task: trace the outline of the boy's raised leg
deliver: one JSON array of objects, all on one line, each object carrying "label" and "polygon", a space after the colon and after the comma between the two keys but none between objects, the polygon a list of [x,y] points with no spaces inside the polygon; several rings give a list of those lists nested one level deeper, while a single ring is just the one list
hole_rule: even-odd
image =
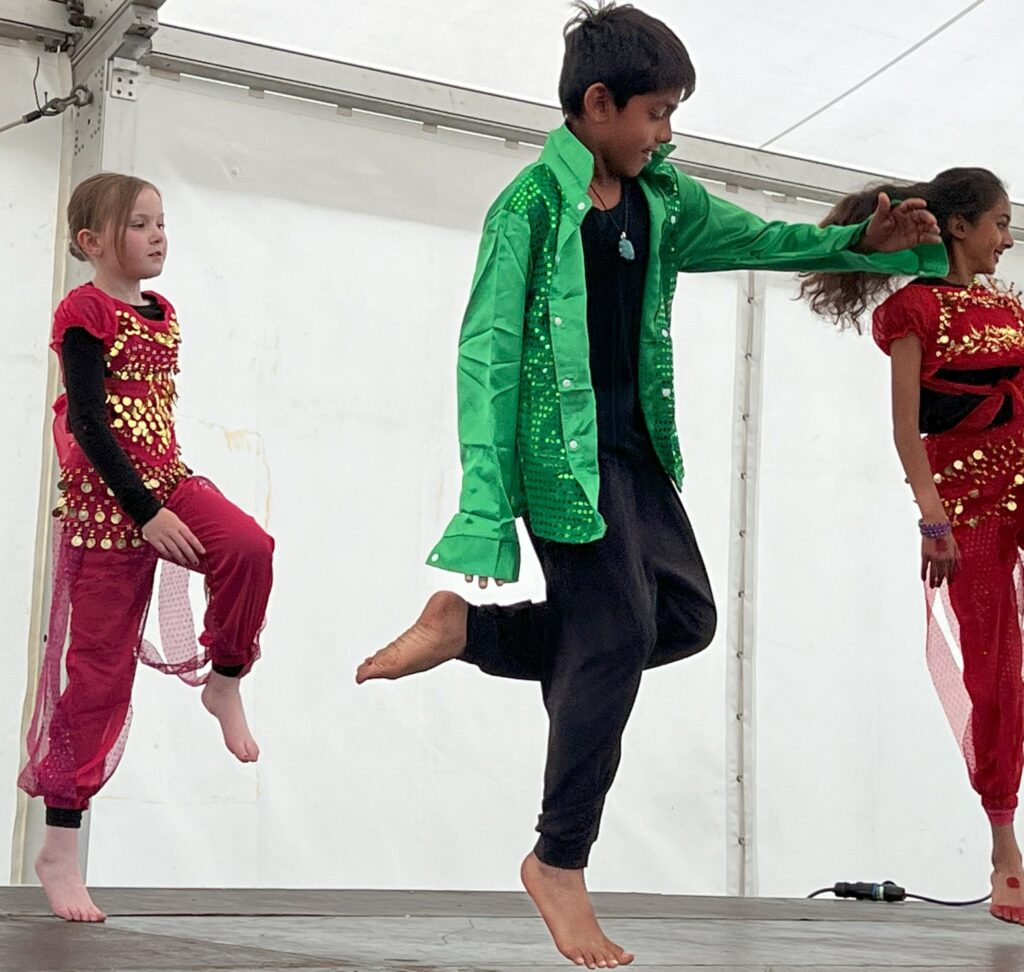
[{"label": "boy's raised leg", "polygon": [[452,592],[440,591],[431,596],[415,624],[387,646],[366,659],[357,669],[356,682],[360,684],[371,679],[397,679],[411,674],[426,671],[461,655],[466,646],[466,633],[468,605],[464,599]]}]

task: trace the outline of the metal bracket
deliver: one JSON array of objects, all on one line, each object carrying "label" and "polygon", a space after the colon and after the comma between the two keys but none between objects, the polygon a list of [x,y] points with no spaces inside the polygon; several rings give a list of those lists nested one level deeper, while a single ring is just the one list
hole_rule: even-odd
[{"label": "metal bracket", "polygon": [[109,75],[107,85],[107,90],[111,98],[129,101],[136,101],[138,97],[138,88],[139,66],[137,61],[121,57],[113,57],[109,62]]},{"label": "metal bracket", "polygon": [[156,7],[126,1],[106,20],[84,38],[72,54],[72,64],[77,73],[92,74],[93,62],[97,59],[106,60],[111,57],[137,61],[151,50],[153,37],[159,26]]},{"label": "metal bracket", "polygon": [[94,23],[94,18],[85,13],[84,0],[64,0],[68,13],[69,22],[74,26],[88,29],[92,27]]}]

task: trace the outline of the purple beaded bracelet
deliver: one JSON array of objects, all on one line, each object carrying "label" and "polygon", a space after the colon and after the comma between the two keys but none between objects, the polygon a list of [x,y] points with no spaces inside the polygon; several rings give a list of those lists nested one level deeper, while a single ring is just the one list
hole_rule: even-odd
[{"label": "purple beaded bracelet", "polygon": [[929,539],[940,539],[948,535],[952,532],[952,526],[950,522],[946,521],[938,523],[926,523],[923,519],[919,521],[919,528],[922,536]]}]

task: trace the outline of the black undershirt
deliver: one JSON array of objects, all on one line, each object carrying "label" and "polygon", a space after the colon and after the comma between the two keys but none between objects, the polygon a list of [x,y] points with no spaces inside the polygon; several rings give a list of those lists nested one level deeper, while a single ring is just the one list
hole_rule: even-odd
[{"label": "black undershirt", "polygon": [[[935,434],[951,430],[967,417],[986,399],[986,395],[946,393],[922,387],[920,391],[919,430],[922,434]],[[992,387],[1000,381],[1014,379],[1021,369],[1016,366],[1000,366],[982,369],[965,369],[941,368],[935,374],[936,378],[963,384]],[[1013,415],[1013,401],[1009,395],[1004,395],[1003,405],[987,428],[993,428],[1008,422]],[[933,287],[955,287],[940,278],[919,278],[911,283]]]},{"label": "black undershirt", "polygon": [[[639,353],[645,282],[649,255],[650,225],[649,209],[641,187],[635,179],[623,179],[620,203],[607,212],[593,206],[583,221],[581,231],[585,266],[591,378],[596,400],[598,440],[600,450],[652,450],[639,396]],[[634,250],[635,258],[628,262],[620,255],[619,244],[623,228]]]},{"label": "black undershirt", "polygon": [[[109,425],[104,380],[107,376],[103,342],[82,327],[71,327],[65,333],[60,347],[68,405],[67,420],[69,429],[85,455],[110,489],[121,508],[141,527],[154,517],[162,505],[144,484],[142,479],[117,441]],[[147,320],[163,321],[163,310],[157,302],[151,301],[134,309]]]}]

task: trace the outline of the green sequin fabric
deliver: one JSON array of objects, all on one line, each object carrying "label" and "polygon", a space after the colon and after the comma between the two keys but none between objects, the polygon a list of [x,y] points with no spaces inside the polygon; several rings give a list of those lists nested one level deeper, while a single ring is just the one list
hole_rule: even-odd
[{"label": "green sequin fabric", "polygon": [[[499,197],[488,213],[459,345],[459,433],[463,471],[460,509],[427,559],[431,565],[470,575],[516,580],[520,565],[515,518],[525,515],[537,536],[559,542],[584,543],[601,538],[606,527],[598,511],[599,478],[595,396],[590,382],[584,259],[580,226],[592,204],[587,192],[595,165],[590,153],[565,126],[551,133],[538,162],[528,166]],[[641,327],[639,366],[640,401],[656,454],[677,487],[683,482],[683,465],[676,428],[671,311],[678,273],[751,268],[790,270],[865,270],[897,274],[938,275],[947,271],[943,246],[864,256],[851,249],[865,228],[772,223],[714,196],[664,159],[672,146],[664,146],[638,179],[650,210],[651,235]]]}]

